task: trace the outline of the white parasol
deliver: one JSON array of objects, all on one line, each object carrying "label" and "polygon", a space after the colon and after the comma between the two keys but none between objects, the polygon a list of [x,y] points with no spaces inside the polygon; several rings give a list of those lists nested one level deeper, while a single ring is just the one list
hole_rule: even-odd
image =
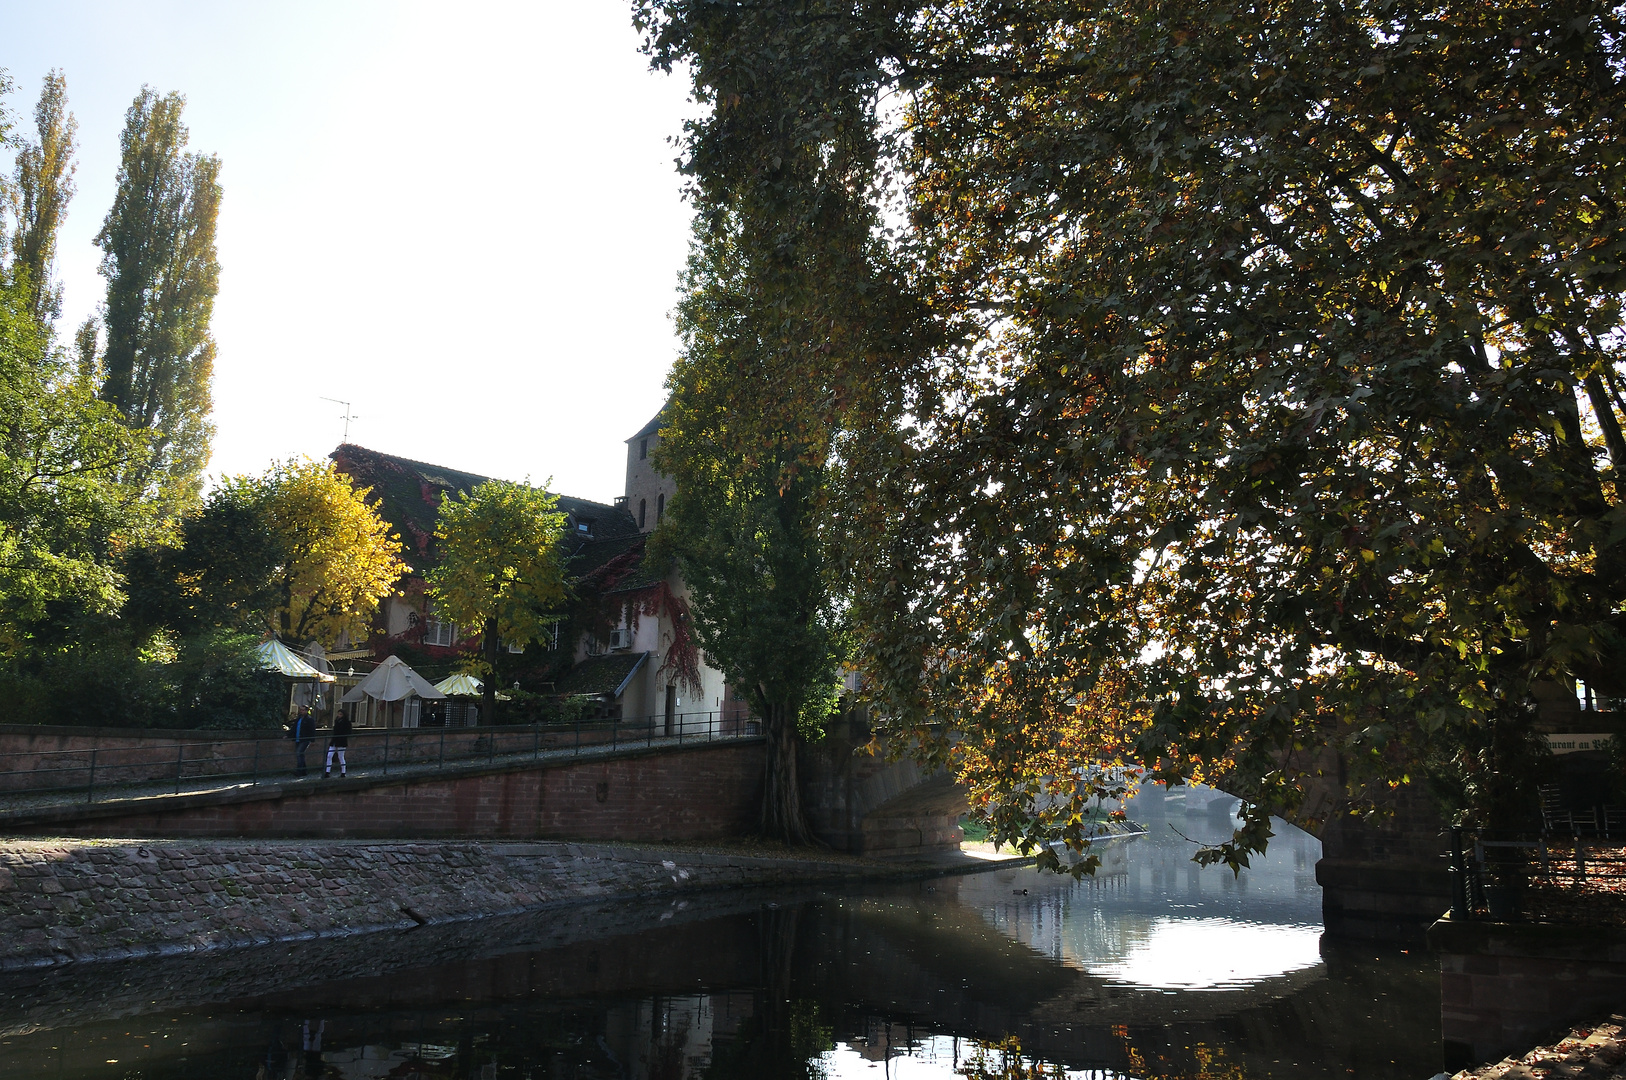
[{"label": "white parasol", "polygon": [[413,696],[433,700],[441,700],[447,696],[397,657],[392,655],[342,697],[341,701],[347,703],[359,702],[368,697],[383,701],[397,701]]},{"label": "white parasol", "polygon": [[255,651],[262,669],[276,671],[283,675],[296,679],[308,679],[323,682],[334,682],[334,676],[319,671],[306,662],[279,641],[273,638],[259,645]]}]

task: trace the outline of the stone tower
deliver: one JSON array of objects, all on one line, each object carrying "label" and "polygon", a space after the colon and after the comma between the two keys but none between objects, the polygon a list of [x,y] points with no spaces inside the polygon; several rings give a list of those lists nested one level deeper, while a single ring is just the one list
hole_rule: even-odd
[{"label": "stone tower", "polygon": [[655,471],[652,458],[659,439],[663,411],[657,414],[626,442],[628,450],[625,490],[626,507],[642,532],[647,533],[653,530],[664,513],[666,504],[675,492],[675,481]]}]

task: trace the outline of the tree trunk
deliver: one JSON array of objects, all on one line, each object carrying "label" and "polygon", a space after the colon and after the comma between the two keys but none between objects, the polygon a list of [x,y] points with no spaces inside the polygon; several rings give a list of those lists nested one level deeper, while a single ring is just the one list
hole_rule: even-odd
[{"label": "tree trunk", "polygon": [[497,618],[493,616],[486,619],[482,635],[482,648],[487,666],[486,678],[483,687],[483,707],[482,723],[489,725],[494,723],[495,698],[497,673],[496,668],[498,645]]},{"label": "tree trunk", "polygon": [[279,591],[282,602],[279,614],[279,621],[281,636],[285,643],[291,641],[291,580],[284,575]]},{"label": "tree trunk", "polygon": [[795,719],[782,704],[770,704],[763,719],[766,750],[766,779],[761,821],[762,831],[765,837],[797,845],[808,845],[815,842],[803,812],[797,766],[797,733]]},{"label": "tree trunk", "polygon": [[796,1001],[794,994],[795,959],[799,925],[805,906],[797,904],[781,908],[765,907],[758,912],[761,974],[760,979],[762,988],[753,1004],[761,1025],[757,1075],[794,1077],[818,1075],[807,1069],[806,1046],[799,1046],[794,1020],[799,1005],[812,1004]]}]

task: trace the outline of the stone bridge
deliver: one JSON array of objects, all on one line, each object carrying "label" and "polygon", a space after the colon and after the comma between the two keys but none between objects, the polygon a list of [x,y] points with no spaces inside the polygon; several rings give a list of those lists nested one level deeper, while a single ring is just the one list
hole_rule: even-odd
[{"label": "stone bridge", "polygon": [[[1369,820],[1351,815],[1336,785],[1336,762],[1312,785],[1305,819],[1295,823],[1322,841],[1322,856],[1316,865],[1316,878],[1322,888],[1323,922],[1328,933],[1343,938],[1421,942],[1428,925],[1441,916],[1450,905],[1449,832],[1424,792],[1412,786],[1390,794],[1385,812]],[[1224,793],[1198,787],[1167,792],[1159,785],[1149,785],[1139,791],[1126,807],[1131,817],[1150,828],[1166,828],[1172,815],[1189,813],[1190,801],[1207,791],[1204,811],[1230,816],[1240,801]]]},{"label": "stone bridge", "polygon": [[840,850],[863,855],[909,854],[957,848],[963,837],[958,821],[969,808],[964,792],[945,770],[927,771],[910,758],[888,761],[871,747],[871,732],[861,710],[847,711],[827,726],[825,738],[802,749],[800,769],[804,804],[812,827],[823,841]]},{"label": "stone bridge", "polygon": [[[1301,820],[1294,822],[1319,837],[1324,851],[1316,869],[1323,892],[1324,925],[1331,934],[1346,938],[1420,941],[1427,926],[1449,907],[1448,831],[1423,792],[1410,787],[1392,795],[1386,813],[1368,821],[1349,815],[1343,797],[1339,762],[1331,756],[1314,764]],[[963,839],[957,823],[968,808],[964,793],[943,770],[929,774],[908,758],[891,763],[869,749],[870,731],[861,714],[853,712],[831,725],[824,740],[803,750],[803,793],[811,821],[820,837],[832,846],[858,854],[885,855],[951,848]],[[1130,816],[1151,828],[1165,827],[1169,819],[1162,785],[1148,785],[1127,804]],[[1220,791],[1187,788],[1186,799],[1207,790],[1208,811],[1228,812],[1238,806],[1238,800]]]}]

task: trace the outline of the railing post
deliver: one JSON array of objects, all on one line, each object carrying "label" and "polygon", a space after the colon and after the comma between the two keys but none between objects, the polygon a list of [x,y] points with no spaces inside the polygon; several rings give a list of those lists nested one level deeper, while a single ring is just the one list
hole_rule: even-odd
[{"label": "railing post", "polygon": [[253,763],[251,777],[251,786],[257,786],[258,766],[260,751],[260,741],[257,737],[254,741],[254,748]]},{"label": "railing post", "polygon": [[389,728],[386,726],[384,730],[383,753],[383,774],[387,776],[389,761]]},{"label": "railing post", "polygon": [[495,750],[495,745],[497,738],[497,733],[494,728],[488,737],[488,766],[494,762]]},{"label": "railing post", "polygon": [[87,802],[93,802],[94,792],[94,784],[97,753],[97,749],[93,747],[91,754],[89,772],[89,778],[87,788]]},{"label": "railing post", "polygon": [[175,785],[175,794],[179,795],[179,790],[180,786],[185,744],[183,743],[177,743],[177,755]]},{"label": "railing post", "polygon": [[1481,839],[1476,838],[1474,845],[1474,860],[1472,866],[1471,901],[1476,910],[1482,907],[1489,911],[1490,901],[1488,891],[1490,876],[1488,854],[1489,849]]},{"label": "railing post", "polygon": [[1577,884],[1584,884],[1586,880],[1586,873],[1584,847],[1578,835],[1575,840],[1575,857],[1577,872]]},{"label": "railing post", "polygon": [[445,726],[443,721],[440,733],[439,744],[439,752],[437,764],[437,769],[443,768],[444,762]]},{"label": "railing post", "polygon": [[619,718],[612,718],[612,751],[618,747]]},{"label": "railing post", "polygon": [[574,733],[575,739],[574,752],[573,756],[579,756],[580,750],[580,745],[581,723],[579,718],[574,721]]},{"label": "railing post", "polygon": [[533,761],[539,760],[540,748],[540,723],[533,724]]},{"label": "railing post", "polygon": [[1450,914],[1453,921],[1467,921],[1472,917],[1468,901],[1468,890],[1467,871],[1462,846],[1462,829],[1454,826],[1451,833],[1451,879],[1452,889]]}]

